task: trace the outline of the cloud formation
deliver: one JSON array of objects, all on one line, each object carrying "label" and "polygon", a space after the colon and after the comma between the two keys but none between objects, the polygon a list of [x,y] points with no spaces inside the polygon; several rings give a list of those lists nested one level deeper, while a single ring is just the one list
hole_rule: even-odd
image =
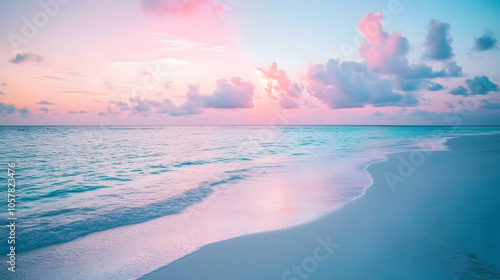
[{"label": "cloud formation", "polygon": [[[442,69],[434,70],[431,66],[423,62],[415,63],[410,63],[407,57],[409,50],[409,42],[401,33],[395,32],[390,34],[383,30],[382,24],[383,20],[382,11],[375,13],[366,13],[357,26],[362,35],[364,40],[360,47],[359,51],[364,63],[331,59],[325,64],[310,64],[307,74],[307,88],[310,93],[333,109],[363,107],[367,105],[378,106],[416,106],[419,102],[418,94],[419,90],[438,91],[444,89],[443,85],[432,80],[436,78],[459,77],[464,76],[462,69],[456,62],[448,59],[453,58],[452,40],[449,34],[449,24],[439,22],[434,20],[430,22],[430,30],[426,37],[426,58],[441,61]],[[452,94],[461,94],[460,90],[452,90]]]},{"label": "cloud formation", "polygon": [[117,105],[114,107],[116,108],[120,111],[126,111],[130,109],[129,105],[127,103],[120,101],[115,101],[111,100],[110,103]]},{"label": "cloud formation", "polygon": [[9,104],[1,102],[0,103],[0,114],[5,115],[10,115],[17,111],[17,107],[11,103]]},{"label": "cloud formation", "polygon": [[56,103],[54,103],[44,100],[41,101],[36,104],[43,105],[56,105]]},{"label": "cloud formation", "polygon": [[283,70],[278,70],[277,63],[273,62],[268,71],[262,68],[257,68],[263,75],[267,82],[265,90],[270,98],[274,100],[278,100],[280,106],[285,109],[295,109],[299,108],[299,102],[305,87],[301,84],[292,82],[287,76],[286,72]]},{"label": "cloud formation", "polygon": [[30,113],[27,107],[25,106],[26,107],[20,108],[18,110],[19,112],[21,117],[25,118],[29,118],[30,114]]},{"label": "cloud formation", "polygon": [[427,85],[427,90],[432,91],[436,91],[444,89],[444,86],[436,82],[429,82]]},{"label": "cloud formation", "polygon": [[197,114],[201,113],[200,107],[190,108],[184,104],[180,106],[176,106],[172,101],[168,99],[159,100],[142,99],[138,97],[130,99],[131,106],[130,107],[130,113],[133,115],[150,116],[153,112],[153,114],[157,114],[173,116],[181,116]]},{"label": "cloud formation", "polygon": [[360,63],[349,61],[345,61],[341,62],[337,59],[330,59],[326,64],[310,64],[307,74],[308,85],[308,89],[311,94],[333,109],[344,108],[359,108],[370,104],[374,106],[413,106],[418,104],[418,100],[412,93],[403,94],[393,91],[391,79],[382,78],[372,73],[365,63]]},{"label": "cloud formation", "polygon": [[16,64],[20,64],[26,62],[34,62],[39,63],[43,61],[43,57],[37,54],[30,52],[25,52],[19,51],[14,57],[9,60],[9,62]]},{"label": "cloud formation", "polygon": [[217,86],[212,95],[205,96],[200,94],[193,93],[191,97],[192,101],[200,102],[204,108],[219,108],[223,109],[246,108],[253,108],[254,106],[253,100],[254,92],[254,85],[250,82],[245,82],[239,77],[234,77],[229,80],[221,79],[216,82]]},{"label": "cloud formation", "polygon": [[424,45],[426,49],[424,56],[424,58],[440,61],[443,60],[448,60],[454,56],[453,51],[451,44],[453,40],[449,34],[450,29],[450,25],[447,23],[443,23],[436,20],[431,20],[429,24],[429,30],[426,36]]},{"label": "cloud formation", "polygon": [[488,92],[492,91],[496,91],[498,90],[498,86],[494,83],[489,80],[489,78],[483,75],[484,76],[477,76],[471,79],[468,79],[465,81],[468,88],[469,88],[470,94],[477,95],[477,94],[482,95],[488,94]]},{"label": "cloud formation", "polygon": [[383,17],[381,11],[374,13],[366,13],[357,26],[358,30],[362,33],[364,40],[359,50],[361,56],[363,57],[370,68],[386,69],[396,62],[398,65],[407,53],[409,48],[408,40],[403,36],[396,32],[389,34],[383,30],[382,25]]},{"label": "cloud formation", "polygon": [[460,86],[454,88],[449,91],[450,94],[455,95],[464,95],[462,96],[468,95],[468,92],[466,88],[460,85]]},{"label": "cloud formation", "polygon": [[187,115],[200,114],[203,109],[211,108],[216,109],[227,109],[250,108],[254,108],[254,85],[250,82],[243,81],[240,77],[234,77],[229,80],[221,79],[216,81],[216,88],[211,95],[201,94],[198,86],[190,85],[187,93],[185,102],[178,106],[168,99],[159,100],[145,99],[141,99],[140,97],[130,98],[127,102],[123,101],[110,101],[111,105],[107,109],[109,114],[117,114],[121,111],[129,111],[133,115],[149,116],[151,113],[158,114],[163,114],[173,116],[183,116]]},{"label": "cloud formation", "polygon": [[402,79],[394,79],[393,82],[395,86],[395,88],[401,91],[418,91],[422,89],[425,89],[429,91],[436,91],[444,89],[444,86],[436,82],[433,82],[428,79],[408,79],[410,80]]},{"label": "cloud formation", "polygon": [[382,25],[383,17],[381,11],[374,13],[368,13],[362,18],[357,27],[363,36],[364,40],[359,50],[361,57],[363,57],[370,68],[375,72],[390,75],[397,79],[429,79],[441,77],[457,77],[463,75],[461,68],[453,61],[447,62],[443,64],[443,70],[435,71],[429,66],[423,63],[413,64],[409,63],[407,56],[409,49],[409,42],[402,34],[395,32],[391,34],[383,30]]},{"label": "cloud formation", "polygon": [[449,93],[455,95],[485,95],[493,91],[498,91],[498,85],[490,81],[489,78],[483,75],[484,76],[477,76],[471,79],[465,80],[467,88],[463,86],[459,86],[451,90]]},{"label": "cloud formation", "polygon": [[489,31],[474,40],[475,44],[474,50],[479,51],[484,51],[489,50],[495,48],[497,48],[497,38],[496,40],[495,35],[493,32]]}]

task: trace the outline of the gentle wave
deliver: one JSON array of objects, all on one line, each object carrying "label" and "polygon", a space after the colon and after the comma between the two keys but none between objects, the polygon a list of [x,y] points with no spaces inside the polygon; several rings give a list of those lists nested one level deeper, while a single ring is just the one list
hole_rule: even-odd
[{"label": "gentle wave", "polygon": [[101,231],[123,226],[142,223],[156,218],[168,215],[178,214],[188,207],[200,202],[214,191],[213,188],[220,185],[244,179],[242,175],[234,175],[224,179],[212,182],[208,182],[196,188],[185,191],[182,195],[175,196],[158,202],[148,204],[142,207],[128,207],[124,206],[116,209],[113,211],[96,215],[92,211],[97,210],[92,208],[74,208],[50,211],[39,215],[35,215],[36,218],[47,218],[55,216],[64,215],[86,216],[87,218],[80,220],[76,220],[69,223],[51,227],[49,229],[41,230],[37,228],[30,230],[20,227],[19,231],[20,251],[26,251],[53,244],[70,241],[77,238],[97,231]]}]

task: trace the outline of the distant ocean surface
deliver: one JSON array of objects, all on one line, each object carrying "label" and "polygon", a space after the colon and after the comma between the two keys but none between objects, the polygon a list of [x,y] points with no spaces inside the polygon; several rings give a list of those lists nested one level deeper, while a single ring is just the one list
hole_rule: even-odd
[{"label": "distant ocean surface", "polygon": [[[224,239],[251,233],[288,227],[311,220],[361,195],[371,183],[371,178],[363,170],[369,163],[383,159],[387,153],[410,149],[458,135],[499,133],[499,127],[368,126],[290,126],[286,127],[230,126],[192,126],[182,127],[171,126],[167,127],[0,127],[0,162],[4,164],[3,181],[7,182],[6,171],[8,162],[16,162],[18,235],[17,250],[24,256],[25,273],[40,273],[40,279],[50,278],[50,272],[36,272],[37,267],[51,267],[40,260],[50,251],[54,258],[79,263],[68,268],[64,277],[83,271],[93,261],[84,259],[82,250],[92,253],[109,248],[102,260],[112,263],[116,262],[116,267],[103,262],[103,267],[84,275],[90,279],[108,278],[129,279],[137,277],[185,255],[206,244]],[[158,251],[150,258],[134,249],[142,246],[153,230],[157,240],[165,236],[163,243],[157,243]],[[7,242],[1,242],[0,251],[7,252]],[[0,217],[6,222],[6,202]],[[144,271],[130,269],[125,266],[141,266]],[[7,233],[4,227],[0,233],[5,237]],[[109,240],[105,245],[95,240]],[[7,193],[2,191],[3,202]]]}]

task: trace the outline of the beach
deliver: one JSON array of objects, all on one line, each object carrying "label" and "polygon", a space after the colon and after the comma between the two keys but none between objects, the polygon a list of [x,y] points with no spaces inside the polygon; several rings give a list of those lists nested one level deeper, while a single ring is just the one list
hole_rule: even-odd
[{"label": "beach", "polygon": [[500,279],[500,1],[414,1],[410,0],[336,1],[152,0],[104,1],[35,0],[31,1],[1,1],[0,50],[0,162],[3,167],[0,213],[0,279],[47,280],[149,280],[354,280],[435,280]]},{"label": "beach", "polygon": [[430,152],[406,152],[389,154],[386,161],[370,165],[366,170],[373,177],[373,183],[361,197],[311,222],[285,229],[247,235],[206,245],[197,251],[141,278],[145,280],[154,279],[404,279],[500,279],[500,206],[499,202],[500,192],[500,135],[454,137],[446,142],[447,150]]}]

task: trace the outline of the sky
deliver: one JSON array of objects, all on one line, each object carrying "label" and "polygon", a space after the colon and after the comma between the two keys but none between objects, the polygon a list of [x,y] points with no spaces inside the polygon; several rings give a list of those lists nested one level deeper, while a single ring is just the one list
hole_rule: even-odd
[{"label": "sky", "polygon": [[500,1],[364,0],[360,1],[248,0],[36,0],[5,0],[0,4],[0,125],[388,125],[500,125],[500,52],[498,38],[500,31]]}]

